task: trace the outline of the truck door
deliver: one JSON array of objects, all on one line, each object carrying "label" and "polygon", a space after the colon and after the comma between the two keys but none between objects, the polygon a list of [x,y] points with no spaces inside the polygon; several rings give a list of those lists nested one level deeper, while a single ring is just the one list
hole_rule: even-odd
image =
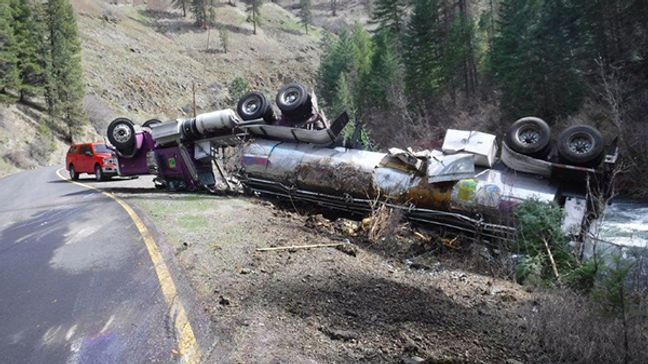
[{"label": "truck door", "polygon": [[93,157],[93,153],[91,147],[87,144],[81,145],[79,159],[80,160],[79,167],[79,172],[88,173],[94,173]]}]

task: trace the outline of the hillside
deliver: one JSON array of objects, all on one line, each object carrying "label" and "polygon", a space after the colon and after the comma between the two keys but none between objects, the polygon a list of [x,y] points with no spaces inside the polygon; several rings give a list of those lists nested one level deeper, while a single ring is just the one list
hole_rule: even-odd
[{"label": "hillside", "polygon": [[200,111],[236,106],[231,93],[231,82],[238,77],[246,79],[252,88],[264,90],[271,97],[282,83],[298,80],[311,85],[319,59],[318,45],[320,32],[316,30],[305,36],[297,20],[292,14],[273,3],[265,4],[262,9],[264,20],[256,35],[252,34],[252,24],[247,22],[244,4],[233,6],[222,4],[216,11],[216,26],[227,29],[229,37],[228,53],[224,52],[218,30],[202,30],[195,27],[190,17],[184,18],[180,10],[139,6],[119,6],[82,0],[74,2],[79,14],[78,22],[83,46],[83,59],[88,91],[86,106],[92,122],[101,132],[112,114],[128,115],[141,122],[150,117],[175,118],[191,112],[192,84],[196,84],[196,107]]},{"label": "hillside", "polygon": [[[81,133],[79,140],[101,140],[110,121],[117,116],[126,116],[139,123],[151,118],[172,119],[192,114],[192,85],[196,90],[196,107],[198,112],[235,107],[236,100],[232,95],[232,80],[244,78],[252,88],[262,90],[271,98],[282,84],[296,80],[312,86],[319,61],[321,29],[315,28],[305,35],[298,18],[278,4],[268,3],[262,6],[263,20],[256,35],[252,34],[252,24],[248,22],[244,3],[237,3],[235,7],[222,2],[216,10],[214,29],[204,30],[195,27],[190,15],[183,17],[181,10],[170,8],[165,1],[151,2],[147,5],[137,1],[132,5],[114,4],[110,1],[73,0],[82,46],[82,58],[86,84],[85,109],[89,119],[89,127]],[[0,176],[20,170],[50,164],[61,163],[67,143],[63,141],[54,121],[50,121],[39,111],[23,105],[0,107]],[[223,50],[220,32],[217,28],[227,30],[229,44],[227,54]]]}]

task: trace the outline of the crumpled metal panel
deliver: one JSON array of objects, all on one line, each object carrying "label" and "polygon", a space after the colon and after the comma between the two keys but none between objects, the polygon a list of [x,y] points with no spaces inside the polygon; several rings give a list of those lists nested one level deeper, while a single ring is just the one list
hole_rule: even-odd
[{"label": "crumpled metal panel", "polygon": [[432,154],[428,162],[427,171],[428,183],[433,183],[455,181],[465,178],[469,178],[475,175],[475,168],[474,157],[472,154],[462,153],[449,155],[436,155]]}]

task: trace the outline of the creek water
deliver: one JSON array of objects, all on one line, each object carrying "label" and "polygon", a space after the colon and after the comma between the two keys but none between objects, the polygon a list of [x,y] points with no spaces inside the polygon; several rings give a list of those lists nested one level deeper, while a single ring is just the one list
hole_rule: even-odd
[{"label": "creek water", "polygon": [[615,200],[607,207],[603,221],[600,230],[600,239],[628,247],[644,247],[648,248],[648,202],[634,201]]}]

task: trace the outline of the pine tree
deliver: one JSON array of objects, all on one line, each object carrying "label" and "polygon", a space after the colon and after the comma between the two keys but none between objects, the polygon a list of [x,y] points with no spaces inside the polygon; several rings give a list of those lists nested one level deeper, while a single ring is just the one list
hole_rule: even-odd
[{"label": "pine tree", "polygon": [[536,110],[536,87],[543,82],[542,77],[538,77],[537,71],[540,66],[540,60],[531,29],[537,27],[539,23],[540,1],[536,0],[531,1],[521,0],[504,0],[500,5],[499,19],[490,62],[494,77],[502,93],[502,106],[511,116],[533,115]]},{"label": "pine tree", "polygon": [[334,93],[335,93],[330,109],[333,118],[335,118],[341,114],[346,111],[351,119],[353,119],[355,115],[356,109],[351,91],[347,77],[346,72],[341,72],[336,82]]},{"label": "pine tree", "polygon": [[82,101],[84,94],[84,86],[81,62],[81,50],[77,27],[73,9],[68,0],[48,0],[47,5],[48,61],[46,93],[50,114],[62,118],[69,127],[69,138],[76,134],[78,126],[82,124],[84,113],[82,107]]},{"label": "pine tree", "polygon": [[207,0],[192,0],[191,6],[195,21],[196,26],[205,29],[207,25],[208,21]]},{"label": "pine tree", "polygon": [[16,41],[14,35],[12,11],[7,1],[1,1],[0,4],[0,91],[3,91],[8,88],[15,88],[18,84],[17,50]]},{"label": "pine tree", "polygon": [[362,103],[371,104],[372,107],[380,109],[389,109],[391,106],[390,93],[393,91],[394,87],[402,82],[399,77],[400,60],[397,53],[394,37],[391,32],[387,31],[378,32],[374,37],[374,50],[371,63],[371,68],[366,81],[367,87],[365,97]]},{"label": "pine tree", "polygon": [[183,17],[186,17],[186,4],[187,0],[172,0],[171,4],[175,9],[181,8],[183,12]]},{"label": "pine tree", "polygon": [[405,0],[376,0],[372,15],[371,23],[377,24],[377,31],[389,30],[395,34],[399,34],[402,30],[406,13],[407,1]]},{"label": "pine tree", "polygon": [[262,18],[261,15],[261,7],[263,4],[263,0],[243,0],[247,5],[246,9],[249,14],[249,18],[253,25],[253,34],[257,35],[257,27],[260,23]]},{"label": "pine tree", "polygon": [[309,25],[312,25],[312,17],[311,4],[311,0],[300,0],[300,9],[299,14],[300,20],[305,29],[306,34],[308,34],[308,29]]},{"label": "pine tree", "polygon": [[358,74],[357,76],[361,76],[367,74],[370,70],[371,66],[372,48],[372,41],[370,35],[360,23],[356,22],[352,29],[352,42],[354,46],[354,64]]},{"label": "pine tree", "polygon": [[353,57],[354,53],[354,47],[351,35],[346,29],[343,29],[340,34],[337,40],[329,38],[325,39],[324,51],[321,57],[320,67],[318,71],[318,81],[317,86],[318,94],[327,106],[332,103],[335,96],[335,89],[340,73],[344,72],[348,74],[352,72],[354,61]]},{"label": "pine tree", "polygon": [[446,45],[443,54],[443,73],[448,81],[454,99],[456,90],[462,89],[468,99],[474,93],[477,85],[476,74],[475,56],[473,47],[474,35],[474,25],[470,19],[464,16],[460,15],[455,17],[451,23],[446,39]]},{"label": "pine tree", "polygon": [[500,20],[491,58],[491,65],[495,79],[502,91],[503,107],[511,116],[536,115],[549,119],[575,111],[581,104],[584,92],[583,83],[580,75],[578,55],[585,41],[581,38],[577,27],[578,11],[566,0],[535,0],[531,1],[517,0],[507,0],[502,2],[500,10]]},{"label": "pine tree", "polygon": [[19,84],[18,88],[20,95],[20,100],[24,101],[26,96],[38,94],[43,88],[45,82],[44,67],[45,61],[44,57],[45,53],[44,35],[45,33],[44,22],[40,21],[35,16],[27,0],[13,0],[14,30],[17,47],[17,64],[19,75]]},{"label": "pine tree", "polygon": [[415,0],[412,14],[404,38],[404,63],[406,71],[406,84],[409,93],[421,103],[425,102],[438,91],[443,81],[442,66],[442,57],[440,47],[442,38],[439,15],[439,7],[438,0]]}]

